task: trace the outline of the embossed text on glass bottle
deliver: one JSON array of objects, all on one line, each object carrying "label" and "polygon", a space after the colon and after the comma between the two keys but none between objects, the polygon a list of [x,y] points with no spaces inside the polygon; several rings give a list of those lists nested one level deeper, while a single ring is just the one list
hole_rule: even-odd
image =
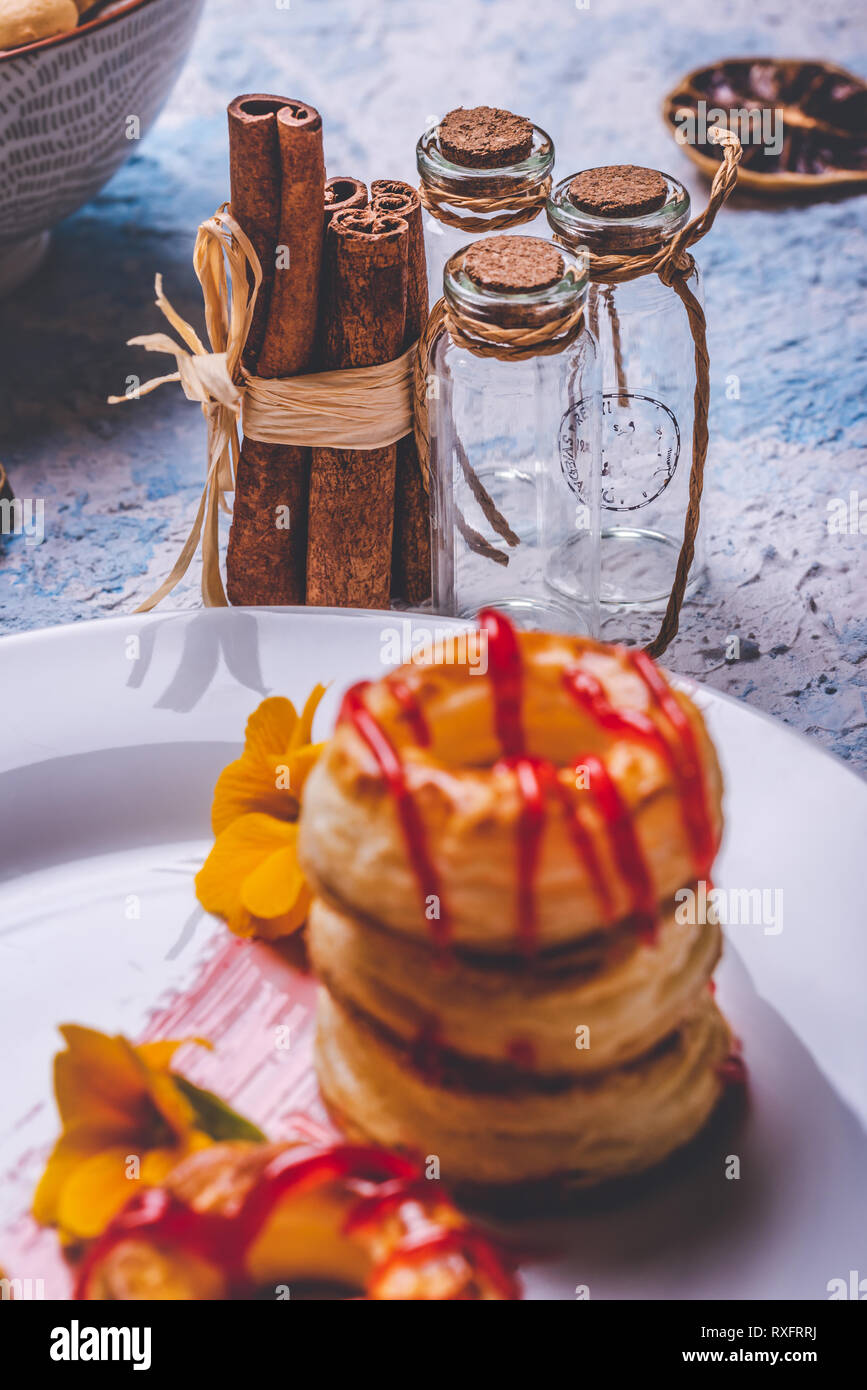
[{"label": "embossed text on glass bottle", "polygon": [[[695,378],[694,349],[687,312],[676,291],[652,272],[631,279],[591,284],[588,295],[588,320],[599,343],[602,374],[602,489],[601,594],[603,614],[626,608],[658,613],[668,601],[680,552],[689,495]],[[577,252],[589,250],[594,257],[640,258],[664,247],[689,219],[689,197],[684,187],[670,176],[626,165],[565,178],[557,185],[548,203],[548,219],[559,240]],[[616,201],[631,176],[637,176],[635,193],[658,205],[633,215],[621,216]],[[589,185],[605,210],[592,212],[574,202],[576,185],[594,175]],[[585,498],[587,483],[578,454],[570,468],[570,483],[578,498]],[[647,638],[639,623],[605,624],[606,635]],[[687,593],[696,586],[703,567],[702,531],[700,527]],[[622,175],[606,205],[604,175]],[[687,281],[690,292],[701,300],[697,267]],[[576,419],[575,438],[580,439],[582,426]]]}]

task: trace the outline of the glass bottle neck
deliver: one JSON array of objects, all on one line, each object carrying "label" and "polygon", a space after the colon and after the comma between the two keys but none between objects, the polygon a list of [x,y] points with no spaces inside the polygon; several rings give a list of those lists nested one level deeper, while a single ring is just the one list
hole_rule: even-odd
[{"label": "glass bottle neck", "polygon": [[446,304],[462,320],[473,320],[491,327],[536,327],[564,319],[580,306],[586,298],[588,281],[585,270],[579,258],[565,248],[560,248],[564,272],[555,284],[530,292],[486,288],[473,281],[464,268],[464,259],[470,247],[465,246],[450,258],[444,269],[443,290]]},{"label": "glass bottle neck", "polygon": [[557,184],[547,202],[547,215],[550,226],[561,242],[577,253],[582,247],[594,254],[637,254],[667,244],[688,221],[690,210],[689,194],[681,183],[667,174],[662,174],[666,187],[666,197],[660,207],[649,213],[634,217],[608,217],[596,215],[577,207],[570,199],[570,187],[575,176],[568,176]]},{"label": "glass bottle neck", "polygon": [[533,127],[533,140],[531,152],[525,160],[499,168],[483,168],[462,166],[450,162],[441,151],[439,140],[439,123],[426,130],[416,146],[417,168],[424,186],[443,196],[450,194],[475,197],[504,197],[524,195],[541,186],[550,175],[554,165],[554,146],[550,136],[539,127]]}]

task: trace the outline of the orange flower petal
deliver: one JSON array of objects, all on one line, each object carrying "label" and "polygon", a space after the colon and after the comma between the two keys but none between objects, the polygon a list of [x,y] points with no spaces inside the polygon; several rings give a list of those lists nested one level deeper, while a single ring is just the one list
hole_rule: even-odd
[{"label": "orange flower petal", "polygon": [[228,765],[220,775],[215,788],[211,819],[213,832],[217,836],[243,815],[257,812],[270,815],[283,820],[293,820],[297,818],[299,807],[298,799],[291,788],[284,785],[287,776],[278,770],[286,764],[285,755],[273,754],[267,759],[255,760],[246,756]]},{"label": "orange flower petal", "polygon": [[89,1239],[99,1235],[137,1190],[137,1181],[127,1175],[129,1157],[136,1156],[135,1146],[108,1148],[79,1163],[63,1184],[58,1195],[56,1221],[64,1235],[80,1239]]},{"label": "orange flower petal", "polygon": [[148,1068],[160,1071],[167,1071],[178,1049],[186,1044],[195,1044],[210,1050],[214,1047],[209,1040],[196,1036],[191,1036],[186,1038],[169,1040],[160,1040],[134,1045],[133,1050]]},{"label": "orange flower petal", "polygon": [[270,919],[251,917],[250,922],[253,935],[262,940],[272,941],[291,934],[303,925],[307,918],[312,900],[312,894],[306,883],[292,908],[284,915]]},{"label": "orange flower petal", "polygon": [[245,734],[244,757],[267,760],[287,749],[298,723],[298,716],[292,702],[284,697],[270,697],[263,701],[248,719]]},{"label": "orange flower petal", "polygon": [[291,734],[289,742],[284,746],[291,750],[295,750],[306,744],[310,743],[312,736],[312,727],[316,711],[326,691],[326,687],[321,684],[317,684],[310,693],[295,727]]},{"label": "orange flower petal", "polygon": [[69,1049],[56,1055],[54,1067],[55,1095],[63,1124],[88,1123],[97,1128],[108,1129],[138,1124],[147,1117],[148,1101],[138,1060],[126,1040],[74,1025],[64,1025],[59,1029]]},{"label": "orange flower petal", "polygon": [[[182,1141],[191,1131],[195,1123],[195,1115],[189,1102],[178,1089],[172,1076],[167,1073],[152,1073],[149,1079],[149,1090],[156,1110],[170,1130]],[[157,1138],[156,1132],[151,1130],[151,1138]]]},{"label": "orange flower petal", "polygon": [[233,934],[242,939],[250,939],[259,935],[256,929],[255,921],[242,906],[239,906],[225,917],[226,925]]},{"label": "orange flower petal", "polygon": [[325,746],[324,742],[317,744],[306,744],[288,755],[289,779],[292,792],[300,801],[308,775],[318,760]]},{"label": "orange flower petal", "polygon": [[85,1161],[105,1150],[117,1145],[121,1136],[116,1133],[108,1133],[81,1126],[64,1132],[55,1144],[35,1193],[32,1208],[35,1219],[42,1224],[55,1224],[57,1217],[59,1196],[65,1184],[76,1169]]},{"label": "orange flower petal", "polygon": [[297,862],[296,851],[297,827],[286,827],[295,832],[292,843],[266,857],[255,870],[246,876],[241,886],[241,903],[248,912],[257,917],[270,918],[284,915],[291,910],[304,886],[304,879]]},{"label": "orange flower petal", "polygon": [[245,879],[258,868],[261,863],[277,850],[294,844],[297,836],[297,827],[261,813],[244,815],[220,834],[195,882],[198,899],[208,911],[232,920],[244,906],[241,889]]}]

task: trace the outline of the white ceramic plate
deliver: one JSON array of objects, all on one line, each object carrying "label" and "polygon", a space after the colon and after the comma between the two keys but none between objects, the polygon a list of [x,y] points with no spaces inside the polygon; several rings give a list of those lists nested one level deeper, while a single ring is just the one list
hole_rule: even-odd
[{"label": "white ceramic plate", "polygon": [[[49,1084],[60,1021],[75,1021],[137,1037],[207,1031],[219,1038],[214,1056],[185,1051],[184,1071],[226,1093],[277,1137],[291,1112],[320,1113],[308,1059],[313,988],[280,953],[229,940],[224,928],[197,910],[191,879],[210,845],[210,795],[219,770],[238,753],[246,717],[267,692],[302,699],[316,680],[332,680],[316,729],[330,729],[344,685],[383,670],[383,631],[408,621],[399,615],[265,610],[228,610],[121,618],[3,639],[0,650],[4,736],[0,759],[0,988],[3,1034],[0,1067],[0,1263],[11,1276],[42,1278],[47,1296],[63,1296],[68,1285],[52,1233],[36,1235],[23,1213],[57,1123]],[[532,1227],[531,1248],[548,1252],[523,1268],[528,1297],[564,1300],[586,1285],[591,1298],[827,1298],[829,1281],[866,1273],[864,1177],[867,1064],[863,1002],[867,967],[864,872],[867,789],[845,766],[779,724],[703,689],[695,692],[717,741],[727,781],[727,833],[714,881],[724,889],[768,889],[765,920],[730,927],[717,997],[743,1042],[750,1080],[747,1115],[649,1188],[590,1206],[570,1221]],[[276,1052],[272,1029],[288,1021],[296,1030],[294,1051]],[[235,991],[232,1011],[219,1011],[227,979]]]}]

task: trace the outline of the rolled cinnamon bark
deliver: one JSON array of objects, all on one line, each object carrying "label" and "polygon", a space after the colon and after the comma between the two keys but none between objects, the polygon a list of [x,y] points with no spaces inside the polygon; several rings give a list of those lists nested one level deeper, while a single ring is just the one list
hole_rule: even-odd
[{"label": "rolled cinnamon bark", "polygon": [[350,176],[335,176],[326,180],[324,197],[325,209],[325,222],[326,228],[335,213],[346,210],[364,208],[368,201],[367,186],[360,180]]},{"label": "rolled cinnamon bark", "polygon": [[[256,95],[236,98],[229,107],[231,196],[233,214],[252,241],[261,263],[263,277],[244,357],[245,368],[262,377],[282,377],[300,373],[312,365],[315,349],[322,245],[325,178],[320,114],[308,105],[279,97]],[[305,602],[307,504],[310,450],[266,443],[245,438],[237,467],[236,486],[227,557],[227,592],[232,604],[296,604]]]},{"label": "rolled cinnamon bark", "polygon": [[244,352],[244,366],[248,371],[255,372],[268,318],[275,268],[275,248],[279,231],[282,179],[279,144],[276,129],[276,114],[286,104],[282,97],[264,94],[254,94],[236,97],[228,107],[231,206],[233,214],[250,240],[261,264],[262,280]]},{"label": "rolled cinnamon bark", "polygon": [[[368,187],[360,180],[352,176],[336,176],[327,180],[325,187],[324,210],[324,230],[326,234],[331,221],[335,214],[342,211],[363,209],[368,206]],[[326,370],[323,348],[325,333],[324,313],[326,309],[324,292],[320,286],[319,319],[316,362],[319,370]],[[327,273],[325,264],[323,259],[323,276]]]},{"label": "rolled cinnamon bark", "polygon": [[[390,590],[396,445],[372,450],[314,449],[311,469],[307,571],[307,602],[325,606],[389,607]],[[323,278],[321,365],[326,370],[380,365],[393,360],[403,352],[406,324],[409,225],[404,219],[368,209],[335,213],[326,232]]]},{"label": "rolled cinnamon bark", "polygon": [[[414,437],[409,434],[397,444],[394,530],[392,564],[392,594],[414,606],[424,603],[431,595],[430,515],[429,497],[423,482]],[[407,298],[404,350],[420,337],[428,317],[427,271],[421,205],[417,192],[410,184],[395,180],[375,180],[371,186],[371,205],[374,210],[389,212],[406,220],[409,228]]]}]

